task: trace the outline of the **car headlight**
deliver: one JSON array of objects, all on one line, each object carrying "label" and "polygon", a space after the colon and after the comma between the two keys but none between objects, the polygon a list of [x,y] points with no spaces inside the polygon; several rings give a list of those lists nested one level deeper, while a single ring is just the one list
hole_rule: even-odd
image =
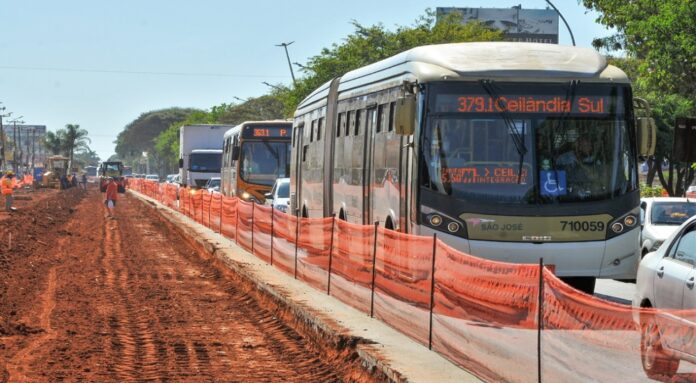
[{"label": "car headlight", "polygon": [[284,213],[287,213],[288,207],[287,205],[276,205],[276,209]]}]

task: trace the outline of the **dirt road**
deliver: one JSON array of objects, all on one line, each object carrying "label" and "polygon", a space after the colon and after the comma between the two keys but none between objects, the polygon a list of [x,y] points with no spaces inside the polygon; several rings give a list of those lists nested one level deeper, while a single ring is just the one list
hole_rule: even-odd
[{"label": "dirt road", "polygon": [[[252,382],[275,381],[292,382],[373,381],[372,377],[362,370],[351,349],[338,350],[305,337],[300,329],[293,328],[287,314],[279,310],[215,260],[206,258],[139,201],[124,196],[118,202],[116,220],[109,220],[96,190],[84,195],[75,190],[46,197],[41,203],[23,210],[0,230],[0,294],[0,382]],[[13,248],[8,249],[5,238],[11,230],[14,234]]]}]

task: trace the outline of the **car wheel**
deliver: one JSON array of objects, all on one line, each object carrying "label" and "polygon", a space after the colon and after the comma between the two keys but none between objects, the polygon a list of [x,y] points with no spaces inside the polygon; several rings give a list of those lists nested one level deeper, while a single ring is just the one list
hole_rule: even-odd
[{"label": "car wheel", "polygon": [[670,378],[676,374],[680,363],[679,359],[672,358],[664,349],[662,345],[660,331],[658,325],[653,316],[643,314],[641,317],[640,323],[641,327],[641,342],[640,346],[642,367],[649,378],[654,379],[661,377],[666,377]]}]

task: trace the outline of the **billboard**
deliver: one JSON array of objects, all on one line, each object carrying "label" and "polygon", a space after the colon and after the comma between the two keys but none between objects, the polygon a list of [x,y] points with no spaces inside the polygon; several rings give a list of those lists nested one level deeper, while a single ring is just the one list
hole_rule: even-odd
[{"label": "billboard", "polygon": [[503,31],[505,41],[531,42],[558,44],[559,15],[552,9],[524,9],[520,7],[506,8],[472,8],[438,7],[436,11],[438,20],[446,15],[454,13],[460,14],[463,24],[473,21],[478,21],[492,28]]}]

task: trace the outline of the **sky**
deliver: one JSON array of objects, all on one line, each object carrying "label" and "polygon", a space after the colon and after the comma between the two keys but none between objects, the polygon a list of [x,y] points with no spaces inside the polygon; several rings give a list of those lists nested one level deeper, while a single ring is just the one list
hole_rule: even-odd
[{"label": "sky", "polygon": [[[450,3],[428,0],[360,0],[342,1],[308,0],[281,1],[167,0],[125,0],[113,1],[75,0],[0,0],[3,21],[0,25],[0,103],[15,117],[22,116],[26,124],[44,125],[54,131],[72,122],[89,131],[92,149],[104,160],[114,153],[114,141],[119,132],[142,113],[175,106],[207,109],[212,106],[260,96],[270,91],[262,82],[291,84],[291,77],[283,49],[275,44],[294,41],[288,50],[292,61],[302,63],[333,43],[339,43],[354,30],[352,19],[364,25],[382,24],[388,28],[410,24],[428,8],[445,7],[490,7],[507,8],[521,4],[524,9],[542,9],[548,7],[544,0],[486,1],[463,1]],[[586,10],[577,0],[554,0],[555,4],[570,24],[578,46],[590,47],[593,38],[606,36],[612,33],[595,22],[597,14]],[[559,28],[560,45],[571,45],[570,35],[561,21]]]}]

